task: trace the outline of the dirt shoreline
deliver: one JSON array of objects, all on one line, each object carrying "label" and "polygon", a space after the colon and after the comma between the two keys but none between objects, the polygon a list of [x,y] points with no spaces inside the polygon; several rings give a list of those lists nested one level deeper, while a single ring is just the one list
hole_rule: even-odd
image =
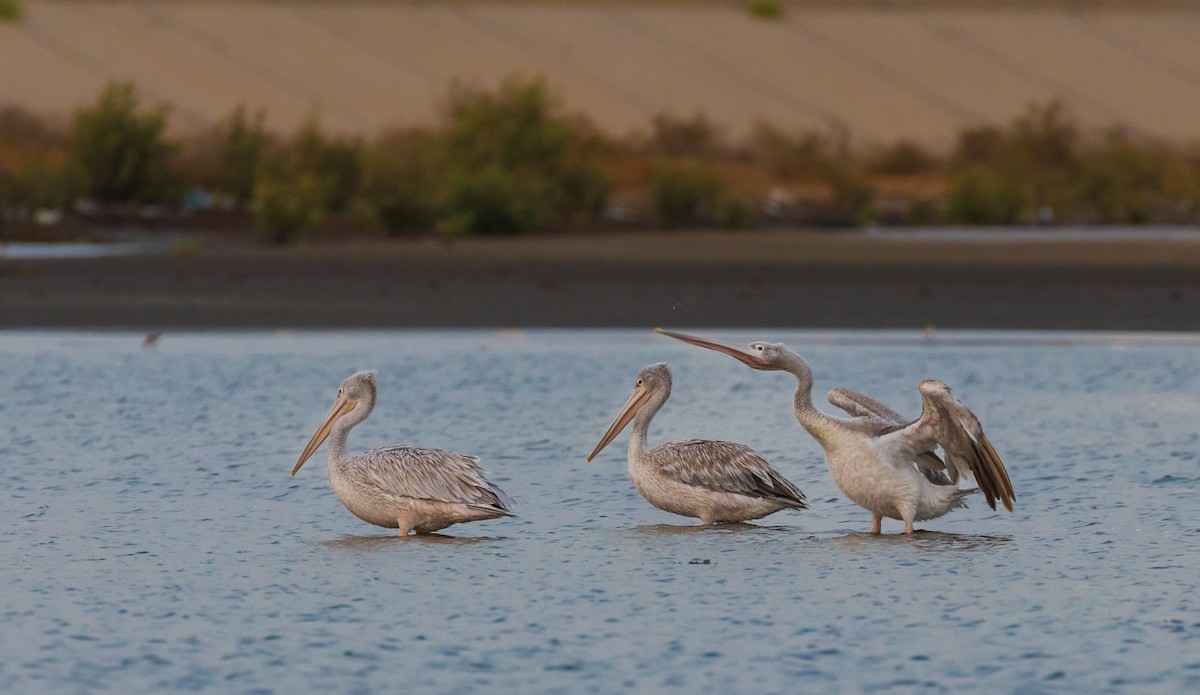
[{"label": "dirt shoreline", "polygon": [[1086,242],[1056,239],[1052,232],[1039,240],[881,237],[860,233],[740,232],[686,232],[654,234],[462,240],[449,244],[433,240],[320,244],[283,248],[206,243],[194,254],[34,260],[0,259],[0,328],[184,329],[494,327],[642,327],[660,325],[703,327],[1054,329],[1200,331],[1200,239],[1105,239]]}]

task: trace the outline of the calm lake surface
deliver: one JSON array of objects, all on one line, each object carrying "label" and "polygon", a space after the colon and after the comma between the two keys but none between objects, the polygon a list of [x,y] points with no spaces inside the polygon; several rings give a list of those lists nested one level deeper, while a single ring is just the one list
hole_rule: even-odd
[{"label": "calm lake surface", "polygon": [[[913,333],[704,332],[733,339],[781,340],[811,360],[820,394],[837,384],[870,393],[907,414],[919,411],[918,379],[940,377],[979,415],[1011,474],[1018,496],[1015,514],[992,512],[981,498],[903,538],[899,522],[885,520],[885,537],[869,535],[871,518],[836,491],[817,446],[792,418],[792,377],[753,371],[728,358],[644,331],[167,333],[146,350],[140,334],[0,332],[0,578],[0,691],[74,693],[103,689],[121,692],[837,692],[1197,692],[1200,678],[1200,337],[945,332],[928,341]],[[380,394],[375,412],[349,438],[352,450],[404,442],[474,453],[518,502],[520,517],[451,527],[447,536],[402,540],[352,517],[329,490],[322,451],[293,479],[288,472],[346,376],[364,367],[378,370]],[[642,501],[626,477],[624,433],[591,464],[584,460],[630,392],[638,369],[662,359],[674,368],[674,394],[651,428],[651,442],[694,437],[734,440],[755,447],[808,494],[811,510],[776,514],[753,525],[699,529]]]}]

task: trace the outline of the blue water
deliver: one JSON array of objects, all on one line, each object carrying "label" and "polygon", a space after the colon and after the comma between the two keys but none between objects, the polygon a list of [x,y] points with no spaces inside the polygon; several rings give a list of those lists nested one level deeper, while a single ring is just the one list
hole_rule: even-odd
[{"label": "blue water", "polygon": [[[836,491],[819,451],[790,414],[792,380],[784,374],[755,372],[726,357],[643,331],[516,331],[496,332],[167,333],[149,350],[135,334],[0,332],[0,467],[0,692],[703,692],[1196,692],[1200,687],[1200,339],[1194,336],[970,334],[715,332],[728,338],[781,340],[805,355],[816,369],[818,393],[837,385],[866,391],[906,413],[918,411],[917,380],[940,377],[979,415],[1011,474],[1018,495],[1016,513],[993,512],[979,499],[905,538],[885,520],[885,537],[869,536],[870,516]],[[293,479],[288,473],[344,377],[361,368],[378,369],[380,394],[375,414],[351,434],[351,449],[404,442],[474,453],[519,503],[520,518],[451,527],[448,536],[400,540],[349,515],[328,488],[322,452]],[[627,396],[638,368],[663,359],[674,367],[674,394],[651,428],[651,442],[694,437],[729,439],[753,446],[807,492],[812,509],[777,514],[753,525],[707,529],[652,508],[634,492],[624,470],[625,433],[591,464],[583,462]]]},{"label": "blue water", "polygon": [[17,259],[86,258],[96,258],[112,256],[137,255],[152,253],[164,253],[171,248],[170,243],[163,241],[156,242],[70,243],[52,243],[12,242],[0,243],[0,259],[10,260]]}]

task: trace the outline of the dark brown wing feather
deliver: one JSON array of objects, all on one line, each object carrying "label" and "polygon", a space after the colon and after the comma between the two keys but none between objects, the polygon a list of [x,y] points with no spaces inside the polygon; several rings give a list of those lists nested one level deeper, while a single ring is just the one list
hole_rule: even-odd
[{"label": "dark brown wing feather", "polygon": [[994,510],[998,500],[1008,511],[1012,512],[1015,493],[1006,468],[985,434],[976,416],[955,398],[947,386],[940,381],[926,380],[919,385],[924,408],[921,417],[904,427],[904,432],[912,441],[912,446],[922,452],[930,452],[940,444],[946,455],[946,464],[953,480],[970,471],[989,505]]}]

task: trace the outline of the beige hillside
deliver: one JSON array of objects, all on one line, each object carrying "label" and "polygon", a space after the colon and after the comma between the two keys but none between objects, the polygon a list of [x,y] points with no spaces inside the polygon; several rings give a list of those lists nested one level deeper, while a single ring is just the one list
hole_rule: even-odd
[{"label": "beige hillside", "polygon": [[241,104],[266,110],[272,127],[290,130],[315,111],[327,129],[371,134],[389,125],[431,122],[452,80],[490,87],[508,74],[545,75],[572,108],[588,113],[601,127],[616,134],[644,126],[656,112],[704,113],[739,136],[758,118],[789,127],[843,123],[858,139],[888,141],[907,136],[935,145],[947,143],[964,124],[1006,121],[1032,101],[1062,100],[1089,125],[1126,124],[1140,131],[1179,139],[1200,135],[1200,10],[1193,2],[1077,3],[952,2],[866,3],[785,2],[781,18],[763,21],[735,2],[302,2],[26,0],[21,21],[0,24],[0,101],[47,114],[64,114],[95,99],[106,82],[133,80],[149,100],[171,102],[176,130],[207,126]]}]

